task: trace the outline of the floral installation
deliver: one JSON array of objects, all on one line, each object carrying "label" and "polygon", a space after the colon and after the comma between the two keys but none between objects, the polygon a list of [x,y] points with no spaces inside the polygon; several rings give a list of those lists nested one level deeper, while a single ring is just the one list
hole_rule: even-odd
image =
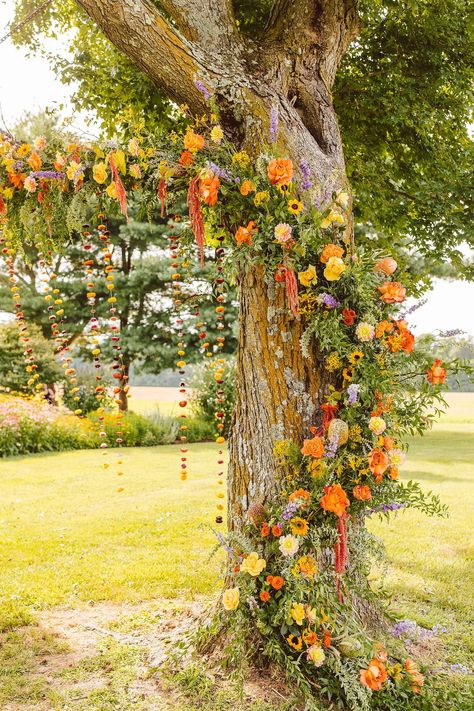
[{"label": "floral installation", "polygon": [[[160,205],[163,215],[174,204],[186,199],[190,218],[180,235],[180,249],[194,246],[202,262],[212,247],[219,249],[219,263],[230,280],[249,265],[262,264],[266,279],[285,291],[288,313],[303,322],[302,355],[308,357],[311,343],[316,340],[329,378],[314,426],[297,441],[274,441],[274,456],[281,466],[279,493],[272,502],[252,502],[245,530],[218,536],[227,554],[226,577],[228,584],[222,598],[223,615],[261,635],[266,656],[274,659],[310,691],[312,679],[330,697],[342,693],[350,709],[370,709],[371,696],[399,686],[420,694],[424,678],[410,658],[399,661],[365,630],[354,613],[355,600],[377,600],[366,577],[371,558],[379,549],[363,524],[368,515],[387,516],[400,508],[417,507],[436,516],[446,512],[436,497],[423,495],[417,484],[399,481],[407,434],[422,433],[433,419],[432,409],[441,401],[447,371],[456,372],[458,363],[445,364],[413,349],[416,341],[400,309],[408,293],[394,258],[355,246],[347,235],[351,197],[347,191],[331,192],[319,185],[319,192],[328,196],[324,204],[314,198],[316,182],[307,163],[296,164],[278,148],[278,116],[272,112],[269,140],[256,160],[227,142],[215,114],[199,119],[159,141],[137,132],[125,149],[86,144],[48,145],[43,139],[32,145],[19,143],[6,134],[0,138],[0,214],[7,237],[20,247],[22,240],[34,240],[46,248],[55,244],[55,235],[82,231],[84,204],[95,200],[128,216],[127,201]],[[219,445],[224,441],[219,431],[215,439]]]}]

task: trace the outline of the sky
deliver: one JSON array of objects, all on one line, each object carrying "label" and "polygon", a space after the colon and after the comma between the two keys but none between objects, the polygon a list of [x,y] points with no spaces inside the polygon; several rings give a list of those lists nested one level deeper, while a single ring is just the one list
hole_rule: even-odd
[{"label": "sky", "polygon": [[[0,47],[0,106],[4,124],[7,128],[11,128],[24,112],[56,107],[61,103],[67,104],[67,100],[74,88],[62,85],[51,70],[46,60],[38,56],[27,57],[24,48],[16,49],[7,39]],[[426,294],[427,303],[409,316],[412,329],[416,334],[454,329],[460,329],[474,337],[474,283],[434,279],[434,289]],[[13,18],[14,0],[0,0],[0,38],[6,33],[8,24]],[[84,116],[74,116],[73,126],[85,130]],[[407,307],[411,306],[415,302],[407,301]]]}]

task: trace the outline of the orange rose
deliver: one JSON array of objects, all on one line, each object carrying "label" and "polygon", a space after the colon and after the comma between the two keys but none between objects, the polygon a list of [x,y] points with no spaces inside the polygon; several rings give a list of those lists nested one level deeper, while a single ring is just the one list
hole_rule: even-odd
[{"label": "orange rose", "polygon": [[393,282],[385,281],[378,289],[381,294],[381,300],[388,304],[400,303],[404,301],[406,297],[406,291],[400,282]]},{"label": "orange rose", "polygon": [[394,259],[390,257],[386,257],[378,261],[375,265],[374,270],[382,272],[388,276],[392,274],[397,268],[397,263]]},{"label": "orange rose", "polygon": [[304,489],[300,488],[289,495],[289,501],[294,501],[297,499],[309,500],[311,497],[311,493],[308,491]]},{"label": "orange rose", "polygon": [[364,669],[360,670],[360,680],[362,684],[374,691],[377,691],[381,689],[382,685],[387,679],[387,672],[383,663],[380,659],[373,658],[370,663],[368,669]]},{"label": "orange rose", "polygon": [[427,372],[427,378],[429,382],[436,385],[444,383],[446,379],[447,372],[445,368],[441,365],[443,361],[436,359],[430,368]]},{"label": "orange rose", "polygon": [[244,196],[246,196],[255,191],[255,187],[254,183],[250,180],[247,179],[242,182],[240,189],[240,193]]},{"label": "orange rose", "polygon": [[197,152],[204,147],[205,140],[203,136],[194,132],[190,127],[186,132],[183,143],[185,148],[186,149],[193,153]]},{"label": "orange rose", "polygon": [[311,456],[315,458],[321,458],[324,453],[324,445],[323,441],[321,437],[316,436],[311,439],[304,440],[303,446],[300,452],[304,455]]},{"label": "orange rose", "polygon": [[276,185],[287,185],[291,182],[293,175],[293,165],[291,159],[274,159],[270,161],[267,171],[268,177],[271,184]]},{"label": "orange rose", "polygon": [[399,471],[398,467],[396,467],[392,466],[394,467],[390,467],[389,472],[388,471],[389,476],[392,480],[396,480],[397,479],[399,475]]},{"label": "orange rose", "polygon": [[268,602],[270,598],[270,593],[267,591],[262,591],[259,596],[262,601],[264,602]]},{"label": "orange rose", "polygon": [[199,187],[201,199],[207,204],[211,206],[215,205],[217,201],[218,197],[218,192],[220,185],[220,181],[218,177],[210,173],[205,178],[201,178]]},{"label": "orange rose", "polygon": [[324,487],[324,496],[320,499],[320,504],[323,509],[329,512],[333,512],[339,517],[344,515],[350,502],[345,492],[339,484]]},{"label": "orange rose", "polygon": [[255,226],[255,221],[249,221],[247,227],[240,226],[235,234],[235,238],[238,245],[245,244],[252,245],[252,237],[258,230]]},{"label": "orange rose", "polygon": [[382,449],[375,448],[368,454],[369,467],[371,471],[374,475],[378,483],[381,479],[383,474],[389,466],[389,458],[387,454]]},{"label": "orange rose", "polygon": [[272,580],[268,581],[272,587],[276,590],[279,590],[284,586],[285,582],[284,578],[280,576],[270,576]]},{"label": "orange rose", "polygon": [[188,166],[192,164],[194,161],[194,157],[190,150],[186,150],[181,153],[181,155],[179,159],[179,163],[184,166]]},{"label": "orange rose", "polygon": [[320,259],[321,263],[327,263],[331,257],[335,257],[342,258],[344,253],[344,249],[340,246],[330,243],[325,246],[322,252]]},{"label": "orange rose", "polygon": [[353,494],[355,498],[361,501],[367,501],[372,498],[371,491],[370,487],[366,485],[359,485],[354,487]]},{"label": "orange rose", "polygon": [[387,452],[394,448],[395,444],[395,441],[393,437],[390,437],[386,436],[388,437],[383,437],[383,446]]}]

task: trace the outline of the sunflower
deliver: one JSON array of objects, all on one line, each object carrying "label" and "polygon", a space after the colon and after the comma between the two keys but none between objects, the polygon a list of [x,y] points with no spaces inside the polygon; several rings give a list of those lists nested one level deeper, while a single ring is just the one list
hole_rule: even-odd
[{"label": "sunflower", "polygon": [[302,649],[302,639],[300,636],[296,636],[292,634],[291,634],[286,638],[288,643],[288,644],[296,650],[299,651]]},{"label": "sunflower", "polygon": [[307,534],[309,529],[309,525],[307,521],[300,517],[295,517],[290,520],[291,533],[295,535],[299,535],[303,536]]},{"label": "sunflower", "polygon": [[344,368],[342,373],[343,377],[344,380],[351,381],[353,377],[353,368]]},{"label": "sunflower", "polygon": [[289,189],[289,185],[285,184],[286,185],[278,185],[276,186],[279,191],[283,194],[287,194]]},{"label": "sunflower", "polygon": [[363,352],[359,350],[357,350],[352,352],[349,356],[349,362],[353,365],[354,365],[360,362],[364,356]]},{"label": "sunflower", "polygon": [[292,199],[288,201],[288,209],[291,214],[297,215],[301,212],[303,208],[303,203],[296,199]]}]

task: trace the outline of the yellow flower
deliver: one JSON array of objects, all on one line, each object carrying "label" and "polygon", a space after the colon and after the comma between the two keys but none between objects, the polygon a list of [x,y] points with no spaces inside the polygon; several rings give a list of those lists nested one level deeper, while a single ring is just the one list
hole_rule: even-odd
[{"label": "yellow flower", "polygon": [[222,141],[224,134],[220,126],[216,125],[218,126],[214,126],[210,133],[211,139],[214,143],[218,144]]},{"label": "yellow flower", "polygon": [[299,572],[307,577],[311,577],[317,575],[318,571],[314,557],[311,555],[306,555],[298,558],[297,564],[299,568]]},{"label": "yellow flower", "polygon": [[340,257],[330,257],[327,262],[325,267],[324,274],[325,278],[329,281],[338,281],[342,274],[346,269],[346,266],[343,261]]},{"label": "yellow flower", "polygon": [[307,269],[302,271],[298,273],[298,278],[301,284],[306,287],[310,286],[317,282],[317,278],[316,269],[313,265],[309,265]]},{"label": "yellow flower", "polygon": [[332,224],[340,224],[344,225],[345,221],[343,215],[336,209],[332,208],[330,212],[327,217],[322,220],[321,224],[321,228],[324,229],[328,228]]},{"label": "yellow flower", "polygon": [[83,165],[79,162],[73,161],[71,161],[68,166],[66,171],[68,179],[71,180],[76,181],[80,175],[80,171]]},{"label": "yellow flower", "polygon": [[357,443],[362,441],[362,431],[360,426],[358,425],[352,425],[349,429],[349,439],[354,442]]},{"label": "yellow flower", "polygon": [[368,428],[376,435],[380,435],[386,428],[386,424],[383,418],[376,416],[370,418]]},{"label": "yellow flower", "polygon": [[349,356],[349,362],[353,365],[354,365],[360,362],[364,356],[363,352],[359,350],[357,350],[352,352]]},{"label": "yellow flower", "polygon": [[336,200],[337,204],[341,206],[344,210],[347,210],[349,203],[349,197],[348,193],[344,191],[340,191],[337,195]]},{"label": "yellow flower", "polygon": [[268,200],[269,199],[269,195],[268,191],[259,191],[261,192],[257,192],[254,198],[254,203],[257,207]]},{"label": "yellow flower", "polygon": [[367,322],[360,322],[357,326],[356,331],[356,335],[359,340],[363,342],[369,341],[373,339],[375,334],[375,330],[373,326]]},{"label": "yellow flower", "polygon": [[311,473],[312,477],[317,478],[321,477],[325,474],[327,466],[325,462],[321,460],[314,459],[311,463],[309,468]]},{"label": "yellow flower", "polygon": [[250,161],[250,157],[249,156],[245,151],[240,151],[242,152],[235,153],[232,158],[232,162],[239,165],[244,168],[249,165]]},{"label": "yellow flower", "polygon": [[290,535],[283,536],[279,538],[279,547],[282,555],[286,557],[290,557],[294,555],[297,551],[299,547],[299,543],[298,539],[294,536]]},{"label": "yellow flower", "polygon": [[260,558],[257,552],[252,552],[243,560],[240,566],[240,570],[243,572],[246,572],[255,577],[259,575],[266,566],[266,562],[264,559]]},{"label": "yellow flower", "polygon": [[304,519],[300,517],[295,517],[290,520],[290,526],[292,534],[297,535],[304,536],[308,533],[309,527],[308,522]]},{"label": "yellow flower", "polygon": [[288,201],[288,209],[291,214],[297,215],[303,210],[303,206],[302,202],[301,202],[296,199],[292,199]]},{"label": "yellow flower", "polygon": [[93,178],[97,183],[102,184],[106,181],[107,177],[107,171],[106,166],[104,162],[100,162],[93,166]]},{"label": "yellow flower", "polygon": [[129,141],[128,146],[128,150],[130,154],[136,157],[139,156],[140,150],[140,148],[139,143],[137,138],[133,138]]},{"label": "yellow flower", "polygon": [[141,178],[141,169],[139,164],[135,163],[134,163],[129,166],[129,174],[133,177],[137,179]]},{"label": "yellow flower", "polygon": [[299,625],[302,625],[305,617],[305,608],[303,604],[299,603],[293,603],[292,608],[290,614],[291,618]]},{"label": "yellow flower", "polygon": [[113,152],[113,155],[117,169],[124,175],[126,174],[126,163],[125,154],[123,150],[117,150]]},{"label": "yellow flower", "polygon": [[300,651],[302,648],[302,639],[300,636],[296,636],[292,634],[291,634],[286,638],[289,645],[297,651]]},{"label": "yellow flower", "polygon": [[326,357],[325,364],[328,371],[332,372],[341,368],[342,363],[337,353],[333,352]]},{"label": "yellow flower", "polygon": [[24,143],[18,148],[17,152],[17,156],[20,158],[27,156],[30,152],[32,147],[28,144]]},{"label": "yellow flower", "polygon": [[313,645],[306,652],[308,660],[310,661],[317,667],[321,666],[324,662],[325,658],[325,654],[322,648],[317,645]]},{"label": "yellow flower", "polygon": [[239,588],[236,587],[225,590],[222,597],[222,603],[224,608],[228,611],[234,610],[238,607],[240,599],[240,593]]},{"label": "yellow flower", "polygon": [[115,199],[117,198],[116,185],[115,181],[113,181],[106,187],[106,192],[111,198]]}]

